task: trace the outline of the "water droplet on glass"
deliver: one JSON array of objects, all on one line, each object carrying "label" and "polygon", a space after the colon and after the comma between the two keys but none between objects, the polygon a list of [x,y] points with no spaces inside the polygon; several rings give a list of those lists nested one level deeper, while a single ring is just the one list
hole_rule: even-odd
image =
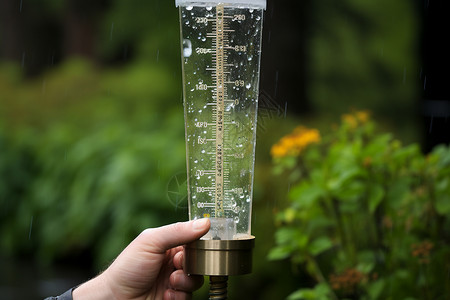
[{"label": "water droplet on glass", "polygon": [[183,56],[186,58],[190,57],[192,54],[192,44],[190,40],[186,39],[184,39],[183,42]]},{"label": "water droplet on glass", "polygon": [[249,82],[246,86],[247,89],[250,89],[251,88],[251,84]]},{"label": "water droplet on glass", "polygon": [[186,9],[187,10],[189,11],[193,9],[193,6],[187,6]]},{"label": "water droplet on glass", "polygon": [[211,11],[212,9],[213,8],[209,6],[205,8],[207,9],[205,10]]},{"label": "water droplet on glass", "polygon": [[235,216],[234,221],[237,225],[239,222],[239,217],[237,216]]},{"label": "water droplet on glass", "polygon": [[192,162],[197,163],[198,163],[198,160],[196,159]]}]

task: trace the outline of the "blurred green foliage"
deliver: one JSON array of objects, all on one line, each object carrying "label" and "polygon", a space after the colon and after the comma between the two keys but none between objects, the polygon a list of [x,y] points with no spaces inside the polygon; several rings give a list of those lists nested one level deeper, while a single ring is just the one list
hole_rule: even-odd
[{"label": "blurred green foliage", "polygon": [[1,134],[2,157],[0,168],[2,176],[1,201],[2,212],[1,225],[1,239],[2,249],[11,255],[25,251],[37,254],[40,262],[49,262],[61,256],[95,247],[95,256],[98,263],[110,260],[142,229],[186,218],[186,209],[177,208],[167,197],[167,185],[173,175],[183,170],[185,161],[182,106],[166,105],[179,97],[179,89],[170,89],[171,78],[166,69],[141,64],[101,73],[85,61],[73,60],[48,73],[40,80],[25,85],[2,78],[4,100],[1,110],[3,124]]},{"label": "blurred green foliage", "polygon": [[290,295],[288,299],[406,299],[441,299],[450,297],[450,287],[447,274],[450,263],[450,239],[450,148],[445,146],[436,147],[430,155],[423,155],[416,143],[405,147],[389,134],[380,134],[375,129],[375,123],[369,120],[366,111],[343,115],[341,124],[330,132],[324,133],[320,140],[308,138],[312,131],[303,128],[283,138],[273,149],[275,174],[286,172],[290,178],[292,185],[289,193],[290,205],[277,215],[276,247],[270,252],[269,257],[274,260],[289,258],[292,264],[299,267],[317,282],[313,289],[305,286]]}]

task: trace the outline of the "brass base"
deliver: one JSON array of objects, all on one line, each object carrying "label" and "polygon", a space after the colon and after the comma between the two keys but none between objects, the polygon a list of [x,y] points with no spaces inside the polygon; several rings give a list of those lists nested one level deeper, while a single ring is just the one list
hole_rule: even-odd
[{"label": "brass base", "polygon": [[251,236],[251,238],[239,240],[199,240],[186,245],[184,251],[184,269],[187,274],[194,275],[223,276],[240,275],[251,273],[252,269],[252,251],[254,247],[255,237]]}]

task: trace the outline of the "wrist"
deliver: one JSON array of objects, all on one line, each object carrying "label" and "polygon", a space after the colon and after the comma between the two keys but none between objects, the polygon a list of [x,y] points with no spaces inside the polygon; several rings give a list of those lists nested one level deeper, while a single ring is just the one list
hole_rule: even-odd
[{"label": "wrist", "polygon": [[104,273],[103,273],[98,276],[82,284],[73,290],[72,294],[73,300],[110,300],[115,299],[110,287],[107,282],[107,279]]}]

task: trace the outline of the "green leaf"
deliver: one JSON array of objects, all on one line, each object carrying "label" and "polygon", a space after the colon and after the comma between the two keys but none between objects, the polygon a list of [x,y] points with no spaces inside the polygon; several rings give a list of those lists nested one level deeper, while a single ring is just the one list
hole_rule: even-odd
[{"label": "green leaf", "polygon": [[332,241],[327,237],[323,236],[316,239],[311,243],[310,242],[309,249],[310,253],[314,256],[316,256],[330,249],[334,246]]},{"label": "green leaf", "polygon": [[405,198],[409,193],[410,192],[411,178],[409,177],[405,177],[403,178],[399,178],[392,182],[388,187],[386,197],[386,203],[389,203],[390,207],[394,209],[399,209],[400,205]]},{"label": "green leaf", "polygon": [[318,284],[312,289],[300,289],[294,292],[287,297],[288,300],[326,300],[330,299],[329,294],[330,294],[330,290],[327,284],[323,283],[319,284]]},{"label": "green leaf", "polygon": [[371,283],[368,287],[368,293],[370,297],[371,300],[373,300],[380,299],[380,295],[381,296],[386,285],[384,278]]},{"label": "green leaf", "polygon": [[360,271],[365,274],[369,274],[374,268],[376,264],[376,260],[375,255],[373,251],[361,251],[358,255],[357,257],[359,262],[356,268]]},{"label": "green leaf", "polygon": [[271,249],[268,255],[268,259],[271,260],[280,260],[288,258],[291,255],[292,251],[291,247],[287,246],[280,246]]},{"label": "green leaf", "polygon": [[297,205],[297,208],[302,209],[307,209],[311,207],[316,201],[318,199],[324,194],[324,190],[318,186],[307,181],[303,181],[298,185],[292,188],[289,195],[292,200],[294,200]]},{"label": "green leaf", "polygon": [[286,298],[289,300],[313,300],[317,299],[316,294],[316,292],[312,289],[299,289],[291,294]]},{"label": "green leaf", "polygon": [[385,194],[385,190],[384,189],[381,185],[377,184],[374,184],[370,186],[369,191],[368,201],[369,205],[369,211],[372,215],[374,213],[378,206],[382,201]]},{"label": "green leaf", "polygon": [[442,194],[438,196],[437,195],[436,204],[436,209],[438,213],[445,216],[446,215],[448,216],[450,213],[450,195],[446,194]]},{"label": "green leaf", "polygon": [[334,174],[333,178],[330,179],[327,183],[327,187],[332,191],[339,190],[337,189],[342,189],[344,184],[349,181],[362,174],[361,170],[359,167],[355,166],[347,165],[349,166],[344,166],[342,167],[346,169],[339,170],[337,174]]}]

